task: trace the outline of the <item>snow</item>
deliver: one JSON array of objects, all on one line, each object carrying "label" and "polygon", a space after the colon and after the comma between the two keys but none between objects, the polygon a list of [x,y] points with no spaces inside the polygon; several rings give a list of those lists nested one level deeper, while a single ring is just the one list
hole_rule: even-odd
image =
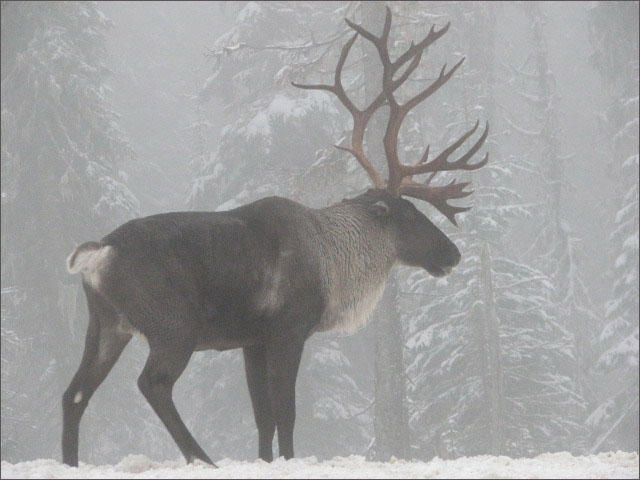
[{"label": "snow", "polygon": [[614,407],[614,403],[613,398],[609,398],[595,409],[589,416],[586,420],[586,424],[590,426],[600,425],[606,420],[611,417],[611,411]]},{"label": "snow", "polygon": [[608,366],[615,365],[619,359],[623,359],[631,367],[637,368],[638,364],[638,328],[636,327],[633,333],[629,335],[606,351],[600,356],[599,362]]},{"label": "snow", "polygon": [[233,209],[238,207],[242,205],[243,204],[237,200],[239,199],[235,198],[233,198],[221,204],[216,208],[216,211],[220,212],[221,211],[225,211]]},{"label": "snow", "polygon": [[269,120],[268,115],[264,112],[260,111],[246,126],[246,132],[249,137],[252,137],[258,135],[265,137],[271,135],[271,128],[269,124]]},{"label": "snow", "polygon": [[546,453],[533,458],[512,459],[504,456],[489,456],[463,457],[453,460],[444,460],[436,458],[427,463],[392,459],[386,463],[366,461],[363,456],[336,457],[332,460],[318,461],[314,456],[286,461],[280,457],[270,464],[259,460],[250,462],[225,459],[217,462],[219,468],[215,469],[201,463],[187,466],[183,460],[155,462],[142,455],[129,455],[116,465],[94,466],[80,462],[80,468],[72,468],[51,459],[42,459],[14,464],[2,461],[2,478],[229,478],[639,478],[638,454],[617,451],[576,457],[566,452]]},{"label": "snow", "polygon": [[615,267],[618,268],[626,264],[627,254],[628,253],[624,252],[618,256],[615,261]]},{"label": "snow", "polygon": [[628,249],[636,250],[636,252],[639,248],[639,236],[637,230],[636,232],[626,238],[622,245],[623,248]]},{"label": "snow", "polygon": [[285,122],[295,118],[300,118],[310,113],[321,110],[330,114],[336,114],[335,108],[331,103],[328,97],[321,92],[308,92],[305,97],[291,98],[281,94],[277,94],[266,108],[258,112],[240,131],[245,133],[249,137],[257,136],[268,137],[272,134],[271,125],[276,117],[284,117]]},{"label": "snow", "polygon": [[631,167],[635,165],[637,166],[639,162],[639,156],[640,155],[636,154],[628,157],[623,163],[623,167]]},{"label": "snow", "polygon": [[251,1],[246,4],[244,8],[240,11],[237,17],[237,21],[241,23],[241,22],[245,22],[262,12],[262,7],[256,2]]},{"label": "snow", "polygon": [[633,135],[638,131],[638,127],[639,119],[636,117],[629,121],[621,128],[619,132],[614,135],[614,141],[618,141],[624,136],[631,136],[633,139]]}]

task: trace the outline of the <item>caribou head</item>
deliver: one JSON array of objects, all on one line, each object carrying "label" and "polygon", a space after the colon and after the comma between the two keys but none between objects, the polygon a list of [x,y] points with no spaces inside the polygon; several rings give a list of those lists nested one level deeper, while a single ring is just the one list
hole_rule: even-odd
[{"label": "caribou head", "polygon": [[[401,197],[410,197],[428,202],[457,226],[455,215],[471,208],[449,205],[448,200],[464,198],[474,192],[465,188],[470,182],[458,182],[454,179],[447,185],[438,186],[430,184],[438,172],[458,170],[476,170],[488,163],[488,153],[477,163],[469,163],[473,156],[482,146],[488,136],[488,122],[480,136],[466,153],[452,161],[448,159],[478,128],[479,122],[443,150],[433,159],[429,159],[429,145],[425,149],[423,155],[409,164],[401,162],[398,153],[398,137],[402,123],[409,111],[432,95],[449,80],[464,61],[464,57],[448,71],[445,63],[437,78],[423,90],[402,103],[397,100],[395,92],[409,77],[418,66],[426,49],[448,31],[449,23],[437,31],[433,25],[426,37],[418,43],[411,43],[408,49],[392,61],[388,47],[392,15],[388,6],[382,34],[378,36],[346,19],[346,23],[356,32],[343,47],[335,71],[333,84],[303,84],[291,82],[297,88],[328,91],[334,94],[352,115],[351,147],[335,145],[340,149],[350,152],[364,169],[381,198],[375,202],[375,209],[380,220],[392,223],[397,234],[396,245],[398,261],[407,265],[422,267],[435,276],[446,275],[459,262],[460,254],[455,244],[409,201]],[[361,109],[347,96],[342,83],[342,71],[349,52],[359,35],[375,45],[382,65],[382,90],[371,103]],[[388,106],[389,114],[383,141],[388,173],[386,180],[366,157],[363,144],[366,127],[376,110],[384,106]],[[428,173],[426,180],[420,181],[415,178]]]}]

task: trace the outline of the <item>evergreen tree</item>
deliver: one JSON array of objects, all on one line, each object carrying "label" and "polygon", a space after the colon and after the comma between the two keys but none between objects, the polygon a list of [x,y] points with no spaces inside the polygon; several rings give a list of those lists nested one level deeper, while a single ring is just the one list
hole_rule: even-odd
[{"label": "evergreen tree", "polygon": [[[3,308],[8,314],[2,317],[3,361],[20,366],[20,370],[3,368],[3,419],[5,408],[17,422],[2,430],[3,454],[8,461],[59,455],[61,415],[59,385],[67,385],[78,365],[83,346],[87,317],[77,279],[70,277],[65,270],[65,258],[76,244],[102,235],[136,213],[139,204],[125,184],[127,176],[124,170],[133,159],[129,146],[118,127],[116,114],[110,109],[104,41],[110,23],[94,3],[80,2],[2,3],[2,260]],[[107,439],[94,445],[95,450],[109,450]],[[4,392],[8,374],[12,376],[13,392]],[[9,346],[13,339],[25,342],[25,346]],[[95,418],[99,413],[94,410],[87,416]]]},{"label": "evergreen tree", "polygon": [[454,237],[464,257],[452,276],[434,282],[444,294],[433,299],[434,281],[408,277],[407,314],[411,332],[408,348],[412,359],[409,370],[412,404],[411,424],[419,449],[428,456],[452,457],[485,453],[515,455],[530,455],[551,449],[567,449],[580,430],[575,412],[582,404],[573,382],[573,372],[566,367],[571,361],[572,334],[552,316],[554,290],[548,276],[522,262],[516,254],[504,248],[506,238],[515,225],[532,216],[529,207],[520,198],[516,176],[528,167],[519,159],[501,156],[499,144],[505,141],[504,133],[511,125],[498,107],[506,100],[497,93],[506,80],[497,76],[498,70],[494,52],[496,6],[463,2],[448,5],[445,11],[453,20],[452,35],[460,35],[460,43],[467,45],[469,59],[452,85],[440,118],[448,118],[450,126],[469,122],[473,110],[485,112],[502,141],[488,139],[491,162],[474,176],[475,206],[461,221],[461,234]]},{"label": "evergreen tree", "polygon": [[[302,91],[291,87],[290,81],[312,67],[334,50],[333,40],[343,37],[339,31],[331,40],[316,42],[309,38],[312,23],[333,13],[325,7],[319,9],[307,4],[296,4],[293,8],[281,2],[264,3],[248,2],[237,14],[234,26],[216,42],[210,54],[214,62],[214,72],[199,93],[200,100],[205,101],[214,96],[222,100],[226,123],[221,133],[217,148],[198,168],[198,177],[192,188],[190,202],[194,207],[215,206],[226,209],[269,195],[294,190],[297,177],[306,173],[317,159],[315,154],[335,141],[334,126],[338,112],[328,96],[321,93]],[[286,29],[273,27],[286,24]],[[292,197],[298,197],[303,193],[297,192]]]},{"label": "evergreen tree", "polygon": [[593,452],[620,448],[631,451],[638,449],[638,250],[638,22],[638,3],[598,2],[589,9],[591,45],[593,49],[592,63],[601,76],[603,88],[609,93],[607,109],[599,115],[601,128],[605,131],[607,140],[601,153],[607,159],[607,165],[616,186],[606,207],[604,222],[610,229],[609,253],[611,268],[608,274],[611,286],[610,299],[606,305],[605,317],[597,338],[598,401],[587,422],[594,428],[591,448]]},{"label": "evergreen tree", "polygon": [[[111,68],[114,72],[110,80],[113,91],[113,104],[122,116],[121,127],[127,132],[138,161],[128,171],[130,178],[129,184],[141,203],[141,216],[185,209],[185,200],[193,179],[190,160],[210,146],[200,144],[204,134],[208,135],[207,142],[216,140],[210,133],[220,128],[217,116],[194,105],[194,93],[211,71],[205,55],[207,45],[216,37],[216,32],[226,31],[227,20],[220,2],[201,2],[191,3],[163,2],[153,5],[141,2],[104,2],[100,8],[113,20],[115,27],[107,40]],[[204,129],[202,133],[193,130]]]},{"label": "evergreen tree", "polygon": [[[572,234],[569,220],[563,206],[566,195],[567,180],[564,170],[570,156],[562,154],[562,139],[559,118],[557,83],[548,65],[548,53],[544,30],[546,16],[539,4],[526,4],[525,9],[534,50],[530,55],[524,68],[528,70],[530,91],[523,93],[523,97],[530,106],[533,114],[531,120],[537,132],[533,137],[534,152],[532,156],[541,180],[539,187],[540,197],[545,199],[538,220],[540,233],[531,251],[535,260],[550,277],[554,284],[554,316],[572,337],[571,362],[573,371],[570,376],[574,384],[571,388],[580,400],[574,406],[574,412],[568,412],[574,420],[582,424],[586,415],[586,391],[589,381],[585,374],[590,358],[590,348],[597,318],[585,287],[580,278],[581,259],[575,246],[579,240]],[[584,451],[585,446],[583,439],[587,432],[583,432],[573,446],[574,450]]]}]

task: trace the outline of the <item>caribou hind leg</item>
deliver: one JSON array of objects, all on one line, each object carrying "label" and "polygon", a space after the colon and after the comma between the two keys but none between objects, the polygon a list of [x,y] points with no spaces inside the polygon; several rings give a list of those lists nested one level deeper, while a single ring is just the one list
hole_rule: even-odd
[{"label": "caribou hind leg", "polygon": [[106,377],[118,359],[122,351],[131,338],[130,334],[122,332],[117,329],[117,314],[98,293],[85,283],[83,283],[89,311],[89,323],[85,343],[84,353],[80,365],[69,386],[63,396],[63,425],[62,444],[63,462],[71,466],[78,466],[78,453],[79,423],[92,395]]},{"label": "caribou hind leg", "polygon": [[275,420],[272,414],[267,383],[267,373],[266,368],[265,345],[258,344],[243,348],[245,364],[245,371],[259,437],[259,458],[270,463],[273,459],[272,444],[276,426]]},{"label": "caribou hind leg", "polygon": [[108,275],[101,279],[101,284],[109,294],[109,299],[126,320],[125,328],[140,333],[149,345],[149,355],[137,383],[141,392],[167,429],[188,463],[196,459],[215,466],[193,437],[183,422],[174,404],[172,397],[173,386],[185,369],[194,350],[199,327],[198,312],[194,307],[197,302],[194,292],[185,287],[178,292],[168,275],[176,273],[153,265],[136,262],[135,258],[127,257],[120,253],[119,261],[113,261]]},{"label": "caribou hind leg", "polygon": [[195,440],[183,422],[172,400],[172,392],[173,386],[186,367],[194,348],[186,348],[184,344],[174,342],[168,343],[149,341],[150,353],[144,368],[138,380],[138,385],[142,393],[165,426],[189,464],[197,458],[215,467],[215,465]]}]

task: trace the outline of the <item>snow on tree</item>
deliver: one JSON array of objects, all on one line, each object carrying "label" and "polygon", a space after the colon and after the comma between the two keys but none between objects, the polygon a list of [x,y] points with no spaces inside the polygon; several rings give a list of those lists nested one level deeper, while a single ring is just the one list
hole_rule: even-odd
[{"label": "snow on tree", "polygon": [[565,165],[570,161],[571,155],[563,155],[562,132],[559,123],[559,115],[557,83],[548,65],[548,53],[544,30],[546,15],[539,5],[527,5],[524,10],[528,20],[534,50],[523,66],[523,77],[531,81],[523,83],[530,88],[521,92],[523,98],[530,107],[532,114],[530,119],[539,133],[531,138],[534,150],[528,160],[536,165],[540,180],[540,196],[546,199],[538,219],[540,226],[540,235],[532,247],[532,255],[554,282],[556,294],[557,316],[572,334],[574,346],[574,362],[576,389],[583,396],[588,380],[585,375],[590,358],[591,333],[597,320],[594,307],[590,302],[588,293],[580,277],[581,259],[577,246],[580,242],[571,231],[569,213],[563,208],[569,180],[565,172]]},{"label": "snow on tree", "polygon": [[204,128],[210,131],[219,128],[215,115],[194,111],[194,92],[210,70],[204,54],[207,43],[222,29],[225,22],[219,2],[200,2],[189,4],[170,2],[151,4],[140,2],[103,2],[101,8],[115,24],[107,39],[110,66],[113,72],[109,82],[113,90],[113,105],[121,115],[120,125],[125,130],[136,153],[137,161],[128,169],[130,187],[141,203],[141,215],[145,215],[185,209],[185,198],[192,181],[192,172],[189,167],[189,162],[198,147],[198,135],[194,128]]},{"label": "snow on tree", "polygon": [[[3,307],[2,328],[3,361],[20,366],[20,373],[11,368],[3,368],[3,419],[6,410],[17,421],[2,430],[3,454],[7,457],[33,458],[58,455],[61,417],[59,385],[68,383],[79,362],[86,324],[78,281],[66,273],[65,258],[76,244],[100,236],[137,213],[138,203],[127,187],[125,170],[133,159],[131,150],[118,126],[117,117],[110,107],[104,37],[111,23],[92,2],[34,2],[2,4],[2,260]],[[10,374],[15,395],[4,392]],[[108,448],[104,441],[95,444],[95,450]],[[97,413],[94,409],[89,416],[95,419]]]},{"label": "snow on tree", "polygon": [[[469,123],[478,110],[488,117],[494,133],[488,142],[492,160],[473,177],[475,207],[462,219],[460,233],[453,235],[463,255],[461,263],[450,277],[435,281],[422,279],[414,273],[407,281],[406,312],[410,335],[407,346],[411,362],[409,367],[412,431],[417,449],[427,456],[437,455],[444,458],[483,453],[529,455],[552,448],[567,448],[581,430],[576,412],[583,408],[581,397],[575,391],[574,373],[566,366],[573,363],[571,332],[553,317],[553,286],[548,275],[522,262],[522,253],[505,248],[507,238],[516,225],[533,220],[532,207],[520,196],[517,177],[529,167],[519,157],[500,155],[512,124],[503,112],[513,110],[501,106],[507,100],[501,93],[506,81],[495,53],[495,20],[499,6],[474,3],[449,4],[442,12],[452,19],[452,33],[468,51],[468,59],[451,89],[437,118],[448,118],[450,126]],[[436,288],[444,292],[441,297],[433,293]]]},{"label": "snow on tree", "polygon": [[638,288],[638,172],[638,3],[597,2],[589,7],[590,37],[593,53],[591,59],[593,65],[600,75],[603,87],[608,93],[608,108],[599,114],[600,125],[608,140],[604,143],[601,153],[606,158],[609,172],[616,185],[606,206],[604,222],[610,230],[609,255],[611,268],[607,275],[611,286],[610,298],[607,302],[604,321],[598,333],[596,369],[598,373],[598,401],[587,421],[594,428],[591,451],[596,452],[611,448],[638,449]]},{"label": "snow on tree", "polygon": [[[334,127],[338,113],[329,96],[316,92],[304,92],[292,87],[289,82],[292,75],[301,75],[303,70],[311,68],[334,50],[332,41],[341,37],[340,31],[330,40],[314,42],[312,24],[334,13],[326,7],[318,8],[305,4],[264,3],[248,2],[237,14],[234,26],[216,41],[209,54],[214,60],[214,72],[200,91],[200,100],[205,101],[213,96],[222,100],[226,123],[215,151],[198,166],[198,177],[193,186],[189,201],[195,206],[215,206],[224,210],[272,194],[294,190],[297,177],[304,174],[316,160],[317,153],[332,143],[336,137]],[[288,26],[275,28],[274,24]]]},{"label": "snow on tree", "polygon": [[[522,4],[523,12],[527,25],[531,49],[525,61],[512,70],[520,87],[515,92],[528,107],[529,115],[522,115],[518,122],[510,119],[510,125],[528,149],[525,161],[532,174],[532,182],[538,198],[543,199],[533,218],[539,233],[523,257],[546,273],[553,283],[553,316],[571,338],[572,350],[569,359],[573,370],[569,376],[573,384],[570,388],[579,400],[573,404],[573,410],[565,413],[567,419],[579,424],[583,424],[586,414],[591,379],[588,372],[592,354],[593,334],[597,320],[596,309],[582,280],[582,266],[584,258],[579,249],[579,240],[571,231],[571,214],[565,206],[569,193],[568,187],[570,180],[565,171],[569,169],[572,155],[564,153],[565,147],[560,123],[559,92],[554,74],[550,69],[545,29],[548,19],[541,4]],[[584,451],[586,431],[576,433],[573,450]]]}]

